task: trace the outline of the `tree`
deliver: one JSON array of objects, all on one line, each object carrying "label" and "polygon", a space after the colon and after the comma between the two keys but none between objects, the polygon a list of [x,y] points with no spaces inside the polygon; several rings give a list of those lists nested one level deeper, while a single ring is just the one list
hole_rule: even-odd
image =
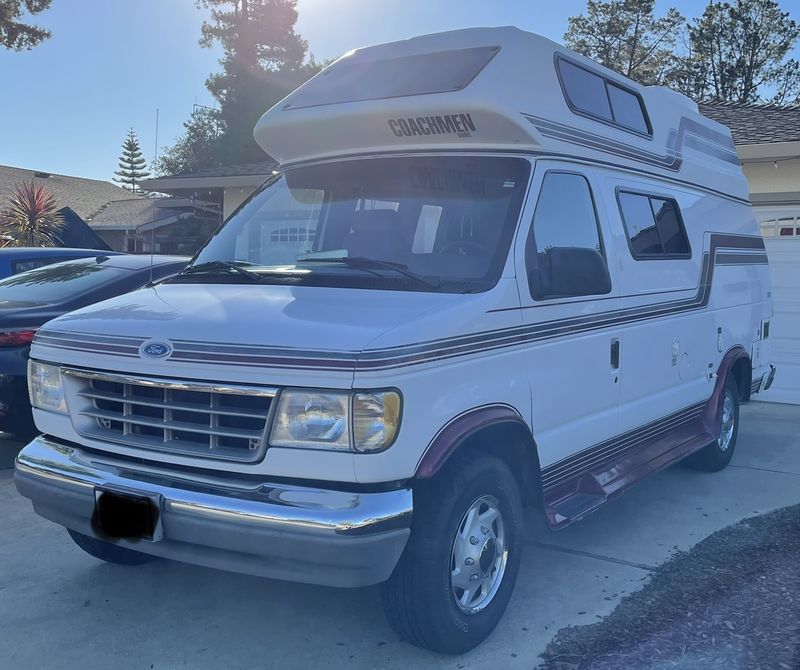
[{"label": "tree", "polygon": [[608,67],[643,84],[663,84],[676,64],[674,49],[679,32],[685,20],[676,9],[670,8],[662,18],[655,18],[654,13],[655,0],[588,0],[586,14],[568,18],[568,30],[564,37],[566,45]]},{"label": "tree", "polygon": [[225,163],[262,160],[266,157],[253,139],[252,132],[259,117],[269,108],[302,83],[320,68],[312,61],[306,64],[307,44],[293,29],[297,19],[296,0],[198,0],[198,5],[210,10],[210,20],[203,22],[200,45],[207,48],[218,42],[223,49],[223,57],[219,60],[222,71],[209,76],[205,85],[220,105],[219,117],[223,125],[224,140],[219,144],[221,151],[220,159]]},{"label": "tree", "polygon": [[196,105],[189,120],[184,123],[185,132],[171,147],[167,148],[154,164],[154,171],[159,176],[171,175],[195,171],[222,166],[222,123],[218,110]]},{"label": "tree", "polygon": [[139,192],[142,190],[137,186],[140,181],[151,174],[147,169],[145,159],[143,158],[138,139],[132,127],[128,133],[127,137],[123,144],[123,152],[119,159],[119,169],[113,173],[120,178],[113,178],[114,181],[121,183],[124,188],[133,192]]},{"label": "tree", "polygon": [[31,15],[35,15],[50,7],[51,0],[0,0],[0,46],[14,51],[29,50],[51,36],[50,32],[37,26],[27,24],[19,21],[25,9]]},{"label": "tree", "polygon": [[797,60],[789,57],[800,36],[800,26],[773,0],[735,0],[732,4],[711,0],[700,18],[694,19],[688,30],[693,53],[689,61],[689,81],[695,97],[743,103],[763,101],[782,103],[800,98],[800,65]]},{"label": "tree", "polygon": [[200,45],[208,48],[218,42],[222,47],[221,72],[210,74],[205,85],[219,104],[219,109],[194,111],[189,121],[184,124],[186,131],[173,146],[167,148],[155,168],[160,175],[210,168],[228,164],[263,160],[267,157],[254,141],[252,134],[256,122],[265,111],[321,69],[322,65],[307,57],[307,43],[293,30],[297,17],[296,0],[196,0],[198,8],[210,10],[210,18],[202,26]]},{"label": "tree", "polygon": [[5,246],[54,246],[60,243],[59,234],[64,224],[63,218],[57,209],[54,196],[44,187],[32,181],[20,183],[15,187],[10,198],[10,206],[0,214],[0,230],[11,238]]}]

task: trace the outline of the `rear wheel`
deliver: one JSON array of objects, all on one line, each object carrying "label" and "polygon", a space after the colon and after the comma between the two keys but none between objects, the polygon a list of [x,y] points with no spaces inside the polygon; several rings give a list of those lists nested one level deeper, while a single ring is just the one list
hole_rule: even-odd
[{"label": "rear wheel", "polygon": [[110,563],[130,566],[143,564],[157,559],[157,557],[115,545],[111,543],[67,529],[70,536],[77,545],[87,553],[96,558]]},{"label": "rear wheel", "polygon": [[409,543],[391,578],[382,587],[383,604],[390,624],[404,639],[416,645],[444,653],[455,654],[464,653],[484,640],[494,629],[507,607],[516,579],[520,561],[523,512],[516,480],[504,462],[492,456],[471,455],[453,462],[431,482],[427,482],[415,491],[414,523]]},{"label": "rear wheel", "polygon": [[699,470],[714,472],[721,470],[729,464],[733,456],[738,435],[739,417],[739,391],[734,379],[727,377],[723,393],[718,438],[708,445],[688,458],[686,462],[689,466]]}]

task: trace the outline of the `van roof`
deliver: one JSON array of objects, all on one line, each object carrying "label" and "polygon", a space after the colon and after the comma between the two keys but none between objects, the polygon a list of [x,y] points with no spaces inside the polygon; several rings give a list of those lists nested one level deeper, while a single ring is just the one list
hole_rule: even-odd
[{"label": "van roof", "polygon": [[462,29],[357,49],[341,57],[264,114],[257,124],[253,135],[264,150],[284,165],[335,157],[407,151],[469,150],[511,151],[580,158],[676,179],[747,201],[748,191],[729,129],[699,113],[696,102],[664,87],[644,87],[546,38],[511,27]]}]

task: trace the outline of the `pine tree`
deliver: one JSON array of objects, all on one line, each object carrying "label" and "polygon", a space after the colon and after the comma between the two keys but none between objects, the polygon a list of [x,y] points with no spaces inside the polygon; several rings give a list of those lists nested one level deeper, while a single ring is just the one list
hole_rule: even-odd
[{"label": "pine tree", "polygon": [[131,128],[126,139],[123,144],[123,152],[119,159],[119,169],[114,173],[119,177],[112,180],[122,184],[122,187],[133,192],[142,192],[138,184],[141,180],[149,176],[150,172],[147,170],[145,158],[143,158],[138,139],[133,129]]},{"label": "pine tree", "polygon": [[51,0],[0,0],[0,47],[16,51],[29,50],[50,37],[50,32],[38,26],[32,25],[19,21],[25,11],[32,16],[46,10],[51,5]]}]

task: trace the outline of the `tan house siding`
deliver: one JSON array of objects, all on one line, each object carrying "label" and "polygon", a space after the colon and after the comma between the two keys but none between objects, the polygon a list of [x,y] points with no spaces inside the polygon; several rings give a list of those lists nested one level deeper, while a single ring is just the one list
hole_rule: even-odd
[{"label": "tan house siding", "polygon": [[743,170],[748,180],[750,194],[800,192],[800,159],[789,159],[772,162],[743,163]]}]

